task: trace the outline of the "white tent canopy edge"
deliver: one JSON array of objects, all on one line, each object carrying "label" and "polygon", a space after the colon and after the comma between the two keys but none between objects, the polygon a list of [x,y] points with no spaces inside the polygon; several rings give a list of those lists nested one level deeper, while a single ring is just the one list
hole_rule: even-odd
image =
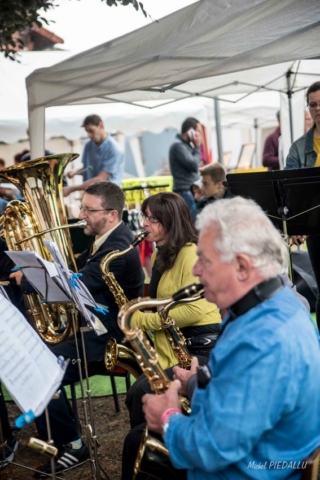
[{"label": "white tent canopy edge", "polygon": [[[82,53],[52,67],[34,72],[27,80],[31,150],[32,157],[42,156],[44,148],[45,107],[66,104],[119,101],[125,101],[126,94],[130,96],[132,101],[156,99],[159,94],[164,101],[188,96],[182,90],[192,81],[243,70],[304,58],[311,58],[319,55],[320,13],[318,0],[285,0],[281,2],[274,0],[203,0],[166,17],[158,24],[153,24]],[[174,92],[172,87],[178,83],[180,87]],[[241,90],[246,91],[243,85]]]}]

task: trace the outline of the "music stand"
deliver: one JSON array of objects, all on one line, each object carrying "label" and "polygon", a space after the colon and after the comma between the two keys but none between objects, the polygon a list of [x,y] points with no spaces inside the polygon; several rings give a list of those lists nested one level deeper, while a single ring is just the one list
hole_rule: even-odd
[{"label": "music stand", "polygon": [[253,199],[262,208],[278,230],[282,231],[287,242],[289,236],[296,235],[320,235],[320,169],[316,168],[303,168],[305,169],[259,172],[255,173],[227,174],[227,182],[232,194]]}]

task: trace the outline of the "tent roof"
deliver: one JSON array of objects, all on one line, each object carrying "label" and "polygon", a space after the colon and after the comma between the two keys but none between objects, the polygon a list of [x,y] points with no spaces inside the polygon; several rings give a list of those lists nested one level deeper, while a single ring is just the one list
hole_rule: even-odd
[{"label": "tent roof", "polygon": [[[318,0],[231,0],[202,0],[164,18],[158,23],[154,23],[131,33],[86,51],[52,67],[35,71],[27,79],[29,109],[58,105],[122,101],[140,103],[153,101],[159,104],[201,93],[213,97],[222,92],[221,85],[224,93],[238,93],[254,91],[257,84],[264,84],[275,78],[267,65],[290,62],[278,67],[280,76],[291,66],[291,62],[299,58],[312,58],[319,55],[320,21],[320,12]],[[228,87],[228,77],[220,78],[216,76],[254,68],[263,67],[259,72],[247,71],[242,82],[236,84],[233,76]]]}]

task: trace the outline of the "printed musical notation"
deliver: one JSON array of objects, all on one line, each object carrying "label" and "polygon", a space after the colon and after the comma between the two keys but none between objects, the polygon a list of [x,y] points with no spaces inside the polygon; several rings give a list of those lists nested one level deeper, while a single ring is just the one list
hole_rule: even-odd
[{"label": "printed musical notation", "polygon": [[4,384],[14,400],[23,412],[32,411],[36,417],[41,414],[59,387],[63,378],[66,366],[63,361],[58,362],[56,357],[49,349],[19,311],[0,293],[0,379]]}]

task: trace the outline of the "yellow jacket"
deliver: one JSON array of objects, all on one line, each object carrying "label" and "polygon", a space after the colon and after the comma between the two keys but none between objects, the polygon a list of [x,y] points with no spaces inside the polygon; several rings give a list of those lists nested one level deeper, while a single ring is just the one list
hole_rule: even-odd
[{"label": "yellow jacket", "polygon": [[[180,251],[172,268],[164,272],[161,277],[157,290],[157,299],[170,296],[182,287],[198,281],[197,277],[193,276],[192,270],[197,258],[195,244],[187,244]],[[158,313],[136,311],[132,317],[131,322],[134,325],[143,330],[154,330],[154,339],[155,349],[158,355],[160,364],[163,368],[167,368],[177,364],[177,359],[166,337],[165,333],[161,328],[161,322]],[[208,302],[204,299],[176,307],[171,310],[170,314],[179,328],[190,326],[204,325],[221,322],[220,314],[216,305]],[[153,253],[152,260],[154,264],[157,252]]]}]

